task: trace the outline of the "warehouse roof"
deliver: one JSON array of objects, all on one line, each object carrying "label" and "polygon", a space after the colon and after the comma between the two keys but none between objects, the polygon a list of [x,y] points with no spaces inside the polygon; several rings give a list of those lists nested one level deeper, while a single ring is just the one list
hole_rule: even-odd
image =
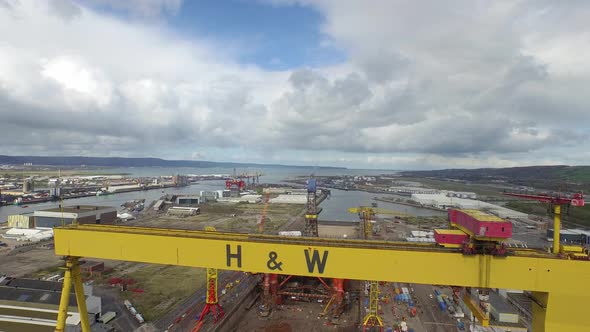
[{"label": "warehouse roof", "polygon": [[[18,278],[12,279],[9,278],[0,283],[0,301],[2,300],[18,302],[37,303],[52,305],[59,305],[63,283],[59,282],[46,281],[33,279],[22,279]],[[76,306],[76,301],[72,286],[72,291],[70,297],[70,306]]]}]

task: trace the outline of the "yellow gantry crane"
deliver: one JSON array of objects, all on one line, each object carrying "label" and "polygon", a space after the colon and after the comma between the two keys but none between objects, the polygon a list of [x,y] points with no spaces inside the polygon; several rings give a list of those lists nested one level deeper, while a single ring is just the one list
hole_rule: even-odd
[{"label": "yellow gantry crane", "polygon": [[[586,332],[589,322],[586,305],[590,300],[590,288],[586,286],[590,278],[590,261],[566,259],[543,250],[509,248],[507,257],[478,254],[464,256],[459,249],[443,248],[430,243],[418,243],[274,236],[268,235],[161,229],[102,225],[70,225],[54,228],[55,255],[66,256],[66,275],[63,294],[69,294],[71,280],[74,279],[83,332],[91,332],[84,320],[87,315],[78,263],[79,257],[242,271],[256,273],[270,273],[316,277],[427,284],[452,285],[462,287],[516,289],[531,291],[532,299],[532,331]],[[56,331],[63,331],[68,312],[68,298],[62,296]]]}]

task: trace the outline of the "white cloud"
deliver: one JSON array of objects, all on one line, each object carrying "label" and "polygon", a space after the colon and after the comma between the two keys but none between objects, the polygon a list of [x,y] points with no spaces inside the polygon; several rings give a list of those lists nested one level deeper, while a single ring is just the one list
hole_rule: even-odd
[{"label": "white cloud", "polygon": [[163,24],[123,20],[94,8],[102,5],[146,17],[178,13],[181,1],[93,1],[92,7],[65,0],[42,2],[0,0],[0,128],[3,138],[0,153],[115,155],[154,155],[154,146],[175,147],[159,155],[175,158],[209,158],[219,160],[235,158],[225,151],[240,149],[239,160],[333,164],[385,168],[502,166],[551,162],[588,163],[586,154],[571,155],[572,147],[587,143],[590,76],[590,59],[585,56],[590,41],[587,20],[590,15],[590,4],[523,1],[506,3],[465,1],[457,3],[385,1],[299,1],[324,15],[323,42],[348,52],[348,61],[328,67],[267,71],[257,66],[238,63],[239,49],[228,53],[223,41],[184,38]]},{"label": "white cloud", "polygon": [[137,16],[148,18],[154,18],[164,14],[177,14],[181,7],[183,0],[126,0],[122,1],[118,0],[86,0],[97,6],[106,6],[116,10],[120,10],[125,11]]}]

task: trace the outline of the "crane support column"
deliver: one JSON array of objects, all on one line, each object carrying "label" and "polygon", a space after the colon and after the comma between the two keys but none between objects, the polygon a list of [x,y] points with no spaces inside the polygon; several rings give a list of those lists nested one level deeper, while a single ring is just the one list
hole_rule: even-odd
[{"label": "crane support column", "polygon": [[87,309],[86,303],[80,270],[77,257],[72,265],[72,272],[71,272],[74,285],[75,293],[78,307],[81,321],[82,331],[90,331],[90,326]]},{"label": "crane support column", "polygon": [[383,322],[380,316],[378,311],[379,303],[379,283],[376,281],[370,281],[370,286],[369,313],[365,317],[363,321],[363,331],[367,331],[367,328],[378,326],[380,331],[383,331]]},{"label": "crane support column", "polygon": [[[553,292],[549,293],[543,292],[532,292],[532,331],[581,331],[587,328],[588,321],[587,314],[578,313],[574,313],[574,311],[582,311],[572,307],[583,306],[584,300],[581,296],[573,294],[568,294]],[[577,317],[578,314],[582,314],[582,317]],[[566,317],[572,317],[571,321]],[[586,327],[583,327],[585,323]]]},{"label": "crane support column", "polygon": [[61,332],[65,331],[65,327],[70,299],[72,281],[74,282],[74,286],[78,309],[81,321],[81,327],[83,332],[91,332],[90,328],[83,286],[81,278],[78,257],[67,256],[62,290],[55,332]]},{"label": "crane support column", "polygon": [[71,262],[66,260],[66,266],[61,296],[57,320],[57,324],[55,332],[61,332],[65,331],[65,325],[68,314],[69,300],[71,288]]},{"label": "crane support column", "polygon": [[555,205],[554,208],[554,219],[553,250],[552,252],[555,254],[559,254],[560,250],[560,234],[561,212],[561,206],[559,205]]},{"label": "crane support column", "polygon": [[224,316],[224,312],[222,308],[218,302],[218,273],[217,269],[207,268],[207,289],[206,304],[201,313],[198,319],[199,322],[203,320],[206,314],[212,312],[215,323]]},{"label": "crane support column", "polygon": [[[214,323],[224,316],[224,312],[221,306],[218,301],[218,269],[214,268],[207,268],[206,274],[207,280],[207,285],[206,304],[201,313],[198,319],[199,322],[203,321],[204,316],[208,313],[212,312],[214,319]],[[207,226],[205,229],[206,232],[214,232],[217,230],[211,226]]]}]

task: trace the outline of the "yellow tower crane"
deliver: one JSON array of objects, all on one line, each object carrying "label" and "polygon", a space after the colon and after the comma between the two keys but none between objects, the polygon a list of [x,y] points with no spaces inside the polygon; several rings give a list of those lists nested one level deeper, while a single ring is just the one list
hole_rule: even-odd
[{"label": "yellow tower crane", "polygon": [[350,213],[357,214],[361,220],[361,226],[362,232],[364,239],[371,239],[372,225],[375,221],[375,215],[392,215],[400,217],[407,217],[412,215],[403,212],[385,209],[365,206],[361,206],[359,207],[349,208],[348,211]]},{"label": "yellow tower crane", "polygon": [[[407,214],[402,212],[378,208],[374,207],[360,206],[361,207],[349,208],[347,212],[358,214],[361,221],[361,236],[366,240],[370,239],[372,234],[372,223],[375,223],[374,218],[376,214],[401,216],[410,216]],[[378,312],[379,284],[377,281],[371,279],[370,284],[369,311],[363,320],[363,331],[372,326],[379,326],[380,330],[383,331],[383,322]]]}]

